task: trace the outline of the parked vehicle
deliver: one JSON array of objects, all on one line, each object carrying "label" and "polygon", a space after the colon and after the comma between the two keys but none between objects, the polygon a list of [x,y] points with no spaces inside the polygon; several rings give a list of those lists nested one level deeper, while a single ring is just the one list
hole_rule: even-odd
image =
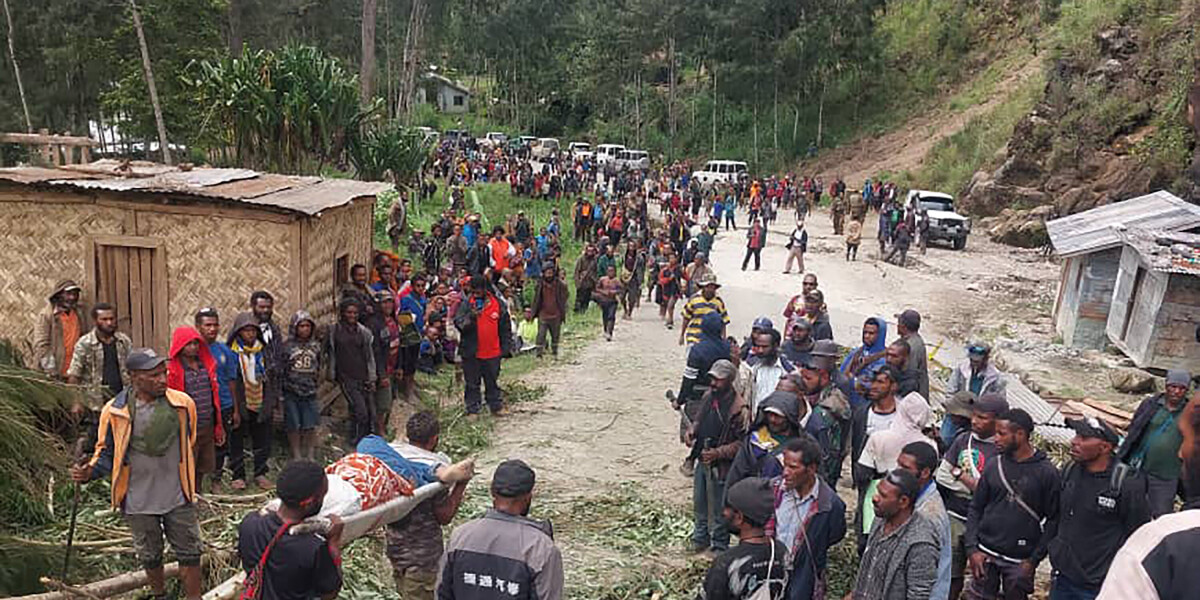
[{"label": "parked vehicle", "polygon": [[534,136],[520,136],[517,138],[519,142],[527,148],[531,147],[538,138]]},{"label": "parked vehicle", "polygon": [[595,160],[598,165],[604,165],[616,160],[618,153],[626,149],[625,145],[615,144],[599,144],[595,150]]},{"label": "parked vehicle", "polygon": [[568,152],[573,158],[586,160],[594,158],[595,154],[591,149],[591,145],[585,142],[570,142],[568,145]]},{"label": "parked vehicle", "polygon": [[619,169],[634,169],[649,170],[650,166],[650,159],[649,155],[646,151],[636,150],[622,150],[617,155],[615,162],[615,166]]},{"label": "parked vehicle", "polygon": [[748,173],[747,163],[742,161],[726,160],[711,160],[706,163],[703,168],[692,173],[692,179],[696,181],[704,188],[710,188],[714,185],[721,183],[732,184]]},{"label": "parked vehicle", "polygon": [[507,134],[500,132],[488,132],[485,137],[476,141],[480,147],[490,149],[504,146],[508,140]]},{"label": "parked vehicle", "polygon": [[423,126],[419,126],[414,128],[422,134],[424,143],[436,144],[439,138],[438,132],[429,127]]},{"label": "parked vehicle", "polygon": [[961,250],[965,247],[971,227],[970,219],[956,212],[954,206],[954,198],[950,195],[945,193],[922,190],[910,190],[906,198],[906,206],[918,206],[923,209],[929,222],[927,235],[929,241],[941,240],[951,242],[955,250]]},{"label": "parked vehicle", "polygon": [[549,158],[558,152],[560,146],[557,138],[539,138],[533,142],[531,149],[531,154],[534,159],[545,158]]}]

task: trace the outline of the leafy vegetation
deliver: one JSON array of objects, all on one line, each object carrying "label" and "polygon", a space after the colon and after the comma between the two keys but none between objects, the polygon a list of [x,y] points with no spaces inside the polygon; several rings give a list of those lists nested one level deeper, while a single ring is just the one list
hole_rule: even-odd
[{"label": "leafy vegetation", "polygon": [[[291,173],[319,173],[324,165],[338,158],[350,137],[356,134],[366,118],[377,106],[359,107],[357,78],[345,70],[338,61],[311,46],[288,45],[276,51],[266,50],[248,51],[238,58],[227,57],[199,62],[190,81],[201,109],[205,116],[199,135],[221,151],[232,148],[234,162],[247,167]],[[374,175],[394,166],[405,167],[400,142],[385,146],[373,132],[368,132],[354,155]]]}]

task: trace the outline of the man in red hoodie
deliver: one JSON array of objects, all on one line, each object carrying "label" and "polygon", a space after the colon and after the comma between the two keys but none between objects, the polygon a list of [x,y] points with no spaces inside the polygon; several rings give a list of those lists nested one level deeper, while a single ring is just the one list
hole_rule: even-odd
[{"label": "man in red hoodie", "polygon": [[200,492],[207,491],[204,483],[205,475],[214,473],[216,464],[215,449],[225,443],[220,404],[216,362],[199,332],[192,327],[185,326],[174,329],[169,355],[167,382],[168,388],[186,393],[196,405],[197,434],[194,447],[196,487]]}]

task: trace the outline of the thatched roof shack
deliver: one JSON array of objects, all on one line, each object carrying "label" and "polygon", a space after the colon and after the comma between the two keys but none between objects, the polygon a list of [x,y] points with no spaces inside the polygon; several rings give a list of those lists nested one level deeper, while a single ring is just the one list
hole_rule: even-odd
[{"label": "thatched roof shack", "polygon": [[83,286],[85,303],[103,301],[117,305],[120,328],[137,343],[165,351],[172,328],[191,324],[196,310],[209,305],[220,310],[224,327],[230,326],[236,313],[247,309],[250,292],[264,288],[276,297],[275,318],[284,329],[293,311],[305,307],[319,320],[332,314],[337,288],[348,276],[350,265],[370,259],[374,198],[388,188],[387,184],[258,173],[246,169],[182,168],[149,163],[98,162],[52,169],[31,167],[0,169],[0,301],[0,338],[31,344],[33,322],[47,304],[47,295],[58,280],[74,279]]}]

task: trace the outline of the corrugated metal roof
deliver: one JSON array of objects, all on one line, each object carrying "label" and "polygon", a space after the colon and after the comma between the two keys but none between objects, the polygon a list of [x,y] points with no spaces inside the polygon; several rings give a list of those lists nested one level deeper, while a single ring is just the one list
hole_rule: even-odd
[{"label": "corrugated metal roof", "polygon": [[1136,251],[1152,270],[1163,272],[1196,275],[1200,276],[1200,235],[1138,228],[1131,228],[1119,233],[1122,242]]},{"label": "corrugated metal roof", "polygon": [[0,179],[23,185],[65,187],[83,190],[134,192],[140,194],[185,195],[199,198],[224,200],[263,207],[270,207],[310,215],[348,203],[357,198],[375,196],[393,186],[385,183],[259,173],[248,169],[208,168],[195,168],[187,170],[144,162],[127,163],[106,160],[84,165],[74,165],[69,169],[54,169],[31,167],[0,169]]},{"label": "corrugated metal roof", "polygon": [[[1005,380],[1006,386],[1005,397],[1010,407],[1023,409],[1032,417],[1035,424],[1035,432],[1052,443],[1064,445],[1069,444],[1075,433],[1066,425],[1064,417],[1058,408],[1045,400],[1025,386],[1018,377],[1008,373],[1002,373],[1001,377]],[[944,404],[946,394],[940,392],[931,392],[934,406],[940,409]],[[938,388],[945,389],[945,382],[940,380]]]},{"label": "corrugated metal roof", "polygon": [[1138,227],[1171,231],[1181,231],[1200,227],[1200,206],[1189,203],[1164,190],[1096,208],[1047,222],[1046,227],[1055,250],[1062,257],[1066,257],[1103,250],[1121,245],[1121,240],[1115,227]]}]

